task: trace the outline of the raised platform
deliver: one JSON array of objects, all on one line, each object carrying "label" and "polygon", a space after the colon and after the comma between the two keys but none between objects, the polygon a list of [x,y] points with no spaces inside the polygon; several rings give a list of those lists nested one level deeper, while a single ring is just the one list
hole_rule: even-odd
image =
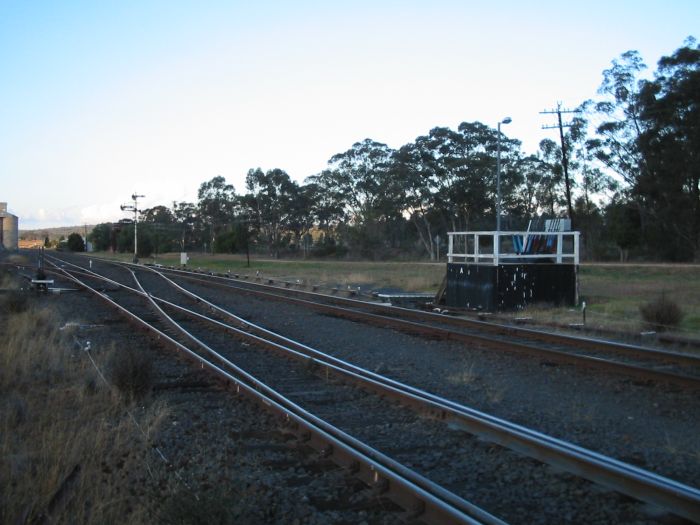
[{"label": "raised platform", "polygon": [[579,260],[579,232],[560,231],[538,232],[489,232],[450,232],[447,271],[446,304],[452,307],[476,309],[488,311],[521,309],[528,305],[539,303],[558,305],[576,305],[578,301],[577,271]]},{"label": "raised platform", "polygon": [[447,306],[491,311],[521,309],[528,305],[539,303],[558,305],[576,305],[578,301],[577,292],[577,266],[573,265],[539,263],[525,264],[486,265],[464,263],[447,263],[447,279],[446,302]]}]

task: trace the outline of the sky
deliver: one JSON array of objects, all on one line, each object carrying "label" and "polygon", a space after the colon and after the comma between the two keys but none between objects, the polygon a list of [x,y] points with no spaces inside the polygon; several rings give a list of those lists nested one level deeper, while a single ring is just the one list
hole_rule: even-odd
[{"label": "sky", "polygon": [[700,1],[630,1],[446,1],[256,1],[54,1],[0,0],[0,199],[20,219],[20,229],[96,224],[126,217],[119,204],[130,204],[132,193],[144,195],[138,207],[171,206],[173,201],[196,201],[199,185],[219,175],[245,194],[245,175],[250,168],[283,169],[298,183],[326,168],[329,159],[367,137],[396,149],[439,125],[455,129],[462,121],[478,121],[495,128],[500,119],[512,117],[512,123],[501,127],[506,136],[522,140],[524,153],[534,153],[543,138],[558,139],[557,131],[541,129],[555,123],[555,116],[539,114],[561,103],[570,109],[595,96],[604,71],[623,51],[638,49],[652,72],[658,59],[681,47],[686,36],[700,37]]}]

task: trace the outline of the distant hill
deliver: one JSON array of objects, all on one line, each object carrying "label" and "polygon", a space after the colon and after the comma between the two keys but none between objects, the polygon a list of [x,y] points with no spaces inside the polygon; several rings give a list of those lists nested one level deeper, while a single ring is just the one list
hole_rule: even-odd
[{"label": "distant hill", "polygon": [[75,226],[51,228],[46,228],[26,230],[20,229],[19,232],[19,239],[26,241],[40,240],[42,241],[48,236],[50,241],[58,241],[62,235],[65,239],[72,233],[78,233],[84,237],[86,230],[89,235],[95,225],[81,225],[79,226]]}]

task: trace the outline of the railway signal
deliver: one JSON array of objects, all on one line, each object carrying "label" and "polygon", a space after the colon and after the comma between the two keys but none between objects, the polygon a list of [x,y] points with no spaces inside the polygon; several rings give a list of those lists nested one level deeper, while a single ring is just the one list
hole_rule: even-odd
[{"label": "railway signal", "polygon": [[141,210],[138,209],[137,202],[139,198],[144,198],[145,196],[134,193],[131,197],[134,203],[133,205],[121,205],[120,208],[123,211],[134,211],[134,251],[133,262],[138,263],[137,247],[138,245],[137,237],[138,219],[138,214]]}]

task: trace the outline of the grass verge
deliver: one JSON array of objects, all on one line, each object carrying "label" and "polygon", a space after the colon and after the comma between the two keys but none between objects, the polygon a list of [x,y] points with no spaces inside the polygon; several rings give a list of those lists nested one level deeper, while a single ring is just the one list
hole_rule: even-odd
[{"label": "grass verge", "polygon": [[[76,344],[70,328],[60,329],[58,318],[50,311],[30,305],[24,312],[10,312],[0,306],[0,322],[4,328],[0,348],[0,523],[147,523],[149,510],[145,503],[129,495],[130,485],[145,472],[143,463],[149,461],[145,437],[136,429],[120,395],[105,385],[83,351]],[[164,407],[155,405],[139,411],[132,411],[141,427],[153,431],[165,412]]]},{"label": "grass verge", "polygon": [[[681,307],[685,315],[675,332],[688,337],[700,338],[700,265],[646,264],[629,264],[625,265],[588,263],[579,267],[579,297],[587,303],[587,324],[594,328],[635,332],[646,329],[639,307],[664,295],[671,298]],[[252,258],[248,268],[245,255],[211,255],[190,253],[189,268],[200,268],[216,272],[230,272],[254,276],[258,271],[263,276],[283,280],[299,281],[329,287],[360,287],[364,291],[380,288],[396,288],[407,291],[434,293],[445,275],[445,263],[344,261],[338,260],[275,260]],[[523,312],[516,312],[515,316],[527,315],[537,321],[561,323],[580,323],[583,317],[580,308],[553,308],[541,305],[534,305]],[[156,262],[166,265],[179,266],[179,254],[164,254],[157,257]],[[96,254],[123,260],[131,260],[129,254]],[[152,257],[141,262],[155,262]]]}]

